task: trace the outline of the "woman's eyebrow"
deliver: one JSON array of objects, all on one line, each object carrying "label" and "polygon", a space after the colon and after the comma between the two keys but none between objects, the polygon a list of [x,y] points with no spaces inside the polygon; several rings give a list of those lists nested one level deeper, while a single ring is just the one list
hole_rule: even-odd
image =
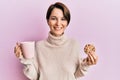
[{"label": "woman's eyebrow", "polygon": [[50,16],[53,17],[57,17],[55,16]]}]

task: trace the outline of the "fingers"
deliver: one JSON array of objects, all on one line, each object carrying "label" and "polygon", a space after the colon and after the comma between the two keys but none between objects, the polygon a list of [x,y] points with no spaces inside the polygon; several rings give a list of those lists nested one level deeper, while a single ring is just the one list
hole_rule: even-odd
[{"label": "fingers", "polygon": [[95,65],[97,63],[98,59],[98,57],[94,54],[88,54],[88,62],[86,62],[90,65]]},{"label": "fingers", "polygon": [[88,53],[88,58],[89,64],[93,64],[94,62],[94,61],[93,57],[89,54]]},{"label": "fingers", "polygon": [[16,57],[20,57],[20,56],[22,53],[21,44],[17,42],[15,47],[14,48],[14,52],[16,56]]},{"label": "fingers", "polygon": [[18,42],[17,42],[15,47],[14,48],[14,53],[16,53],[18,51],[20,46]]}]

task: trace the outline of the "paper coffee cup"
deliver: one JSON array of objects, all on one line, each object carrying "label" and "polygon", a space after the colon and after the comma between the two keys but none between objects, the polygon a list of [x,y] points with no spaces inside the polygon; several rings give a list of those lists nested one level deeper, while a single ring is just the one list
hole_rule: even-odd
[{"label": "paper coffee cup", "polygon": [[24,58],[28,58],[26,59],[30,58],[33,58],[35,53],[35,42],[33,41],[30,41],[26,42],[20,42],[21,44],[21,46]]}]

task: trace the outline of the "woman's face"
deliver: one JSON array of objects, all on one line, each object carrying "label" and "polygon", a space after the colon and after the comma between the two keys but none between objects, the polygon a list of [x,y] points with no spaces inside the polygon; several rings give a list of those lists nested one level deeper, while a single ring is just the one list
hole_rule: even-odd
[{"label": "woman's face", "polygon": [[48,24],[50,28],[50,32],[55,36],[61,36],[64,32],[66,28],[68,23],[63,14],[62,10],[58,8],[54,8],[52,12],[51,13],[50,17],[48,21]]}]

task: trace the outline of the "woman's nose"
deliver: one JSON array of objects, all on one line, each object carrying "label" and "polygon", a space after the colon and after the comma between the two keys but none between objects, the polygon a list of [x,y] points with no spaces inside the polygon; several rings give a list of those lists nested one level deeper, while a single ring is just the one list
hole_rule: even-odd
[{"label": "woman's nose", "polygon": [[57,20],[56,24],[59,25],[61,24],[61,21],[59,20]]}]

